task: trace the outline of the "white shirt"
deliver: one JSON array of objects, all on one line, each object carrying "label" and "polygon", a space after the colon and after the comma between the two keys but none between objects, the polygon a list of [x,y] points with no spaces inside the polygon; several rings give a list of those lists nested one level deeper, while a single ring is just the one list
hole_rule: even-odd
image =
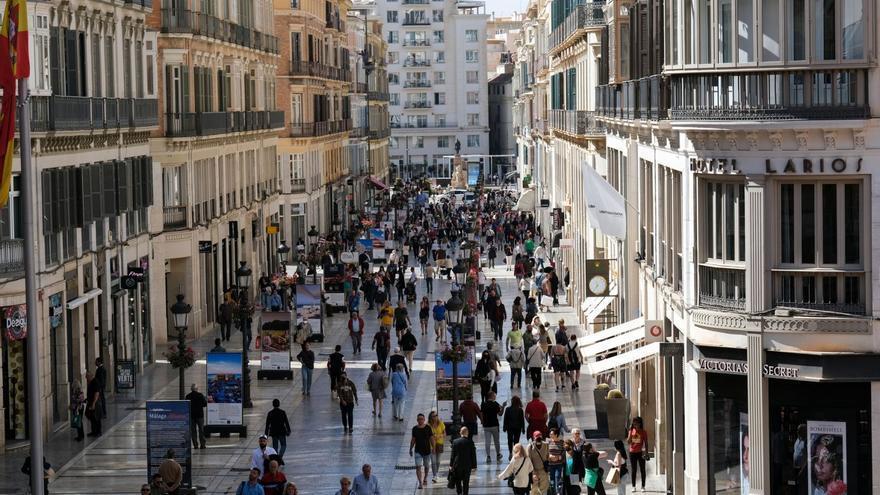
[{"label": "white shirt", "polygon": [[251,469],[258,468],[262,474],[264,470],[264,453],[267,459],[271,455],[276,455],[277,453],[272,447],[267,445],[264,451],[259,446],[253,451],[252,458]]},{"label": "white shirt", "polygon": [[545,258],[546,256],[546,249],[543,247],[539,245],[536,249],[534,253],[536,258],[541,259]]}]

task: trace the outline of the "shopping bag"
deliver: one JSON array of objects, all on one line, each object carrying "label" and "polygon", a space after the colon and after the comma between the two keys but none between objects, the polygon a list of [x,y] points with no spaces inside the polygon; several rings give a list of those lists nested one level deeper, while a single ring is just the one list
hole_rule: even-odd
[{"label": "shopping bag", "polygon": [[540,304],[543,306],[548,307],[553,306],[553,297],[551,296],[541,296],[541,299]]},{"label": "shopping bag", "polygon": [[587,486],[591,488],[595,488],[598,480],[599,476],[598,470],[594,469],[587,469],[585,472],[584,481]]},{"label": "shopping bag", "polygon": [[619,468],[614,467],[609,470],[604,483],[613,484],[615,485],[620,483],[620,473]]}]

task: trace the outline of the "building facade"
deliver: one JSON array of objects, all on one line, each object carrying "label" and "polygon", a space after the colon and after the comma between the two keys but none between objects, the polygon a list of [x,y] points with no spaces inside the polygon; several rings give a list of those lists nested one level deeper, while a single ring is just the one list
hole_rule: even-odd
[{"label": "building facade", "polygon": [[[0,449],[20,447],[30,439],[26,404],[39,400],[44,413],[42,431],[51,432],[67,423],[71,387],[85,384],[85,373],[94,370],[94,359],[102,357],[110,370],[116,360],[130,360],[139,366],[154,359],[156,331],[164,326],[153,319],[150,292],[158,271],[150,247],[149,220],[154,200],[149,136],[158,125],[156,33],[144,23],[152,9],[141,2],[112,4],[92,1],[75,1],[66,3],[30,2],[28,16],[31,50],[30,107],[33,150],[32,162],[36,183],[30,192],[36,226],[25,226],[22,217],[23,185],[17,155],[14,160],[9,203],[0,211],[0,304],[4,315],[0,351],[0,387],[4,434],[0,436]],[[28,397],[26,387],[25,311],[36,311],[39,324],[41,398]],[[23,249],[36,250],[38,308],[26,308],[23,270]],[[133,290],[120,289],[120,279],[132,271],[144,276]],[[36,246],[23,246],[24,228],[35,229]],[[107,391],[113,393],[113,374],[109,373]]]},{"label": "building facade", "polygon": [[399,177],[433,176],[450,177],[452,161],[447,158],[455,153],[456,142],[460,142],[462,155],[486,155],[489,143],[485,37],[487,17],[483,2],[404,0],[397,2],[381,0],[376,3],[378,16],[384,21],[383,33],[388,44],[386,59],[389,80],[391,133],[390,148],[392,175]]},{"label": "building facade", "polygon": [[[513,76],[513,64],[506,64],[498,68],[499,73],[491,77],[488,83],[490,142],[489,146],[490,164],[486,174],[499,181],[506,177],[515,166],[516,142],[513,132],[513,109],[514,105]],[[506,68],[506,72],[501,72]]]},{"label": "building facade", "polygon": [[156,5],[146,19],[149,27],[159,32],[157,47],[157,90],[163,116],[149,146],[154,163],[154,195],[162,206],[151,211],[150,227],[156,276],[151,287],[156,343],[174,339],[168,308],[181,293],[192,306],[189,335],[195,338],[214,327],[223,293],[235,284],[235,269],[244,261],[257,276],[278,266],[275,251],[280,239],[276,228],[280,221],[278,170],[276,163],[277,134],[284,124],[281,112],[275,110],[276,75],[279,64],[279,45],[274,29],[270,0],[235,0],[220,3],[189,0],[168,0]]},{"label": "building facade", "polygon": [[[522,21],[520,14],[515,13],[509,17],[497,17],[493,14],[487,22],[486,27],[486,41],[487,47],[486,62],[487,74],[490,79],[499,73],[498,67],[513,63],[516,44],[520,36]],[[506,71],[503,68],[500,72]]]},{"label": "building facade", "polygon": [[[551,82],[551,112],[570,111],[569,89],[574,91],[574,109],[594,110],[584,130],[559,133],[550,113],[556,141],[571,136],[594,144],[591,123],[604,135],[604,150],[597,146],[591,166],[625,199],[626,234],[613,240],[595,228],[581,260],[608,260],[612,297],[592,297],[583,277],[572,275],[573,292],[593,333],[581,341],[590,353],[588,372],[622,390],[630,400],[631,415],[646,418],[656,472],[665,474],[671,493],[700,494],[732,493],[770,494],[846,492],[864,494],[880,492],[880,469],[873,446],[880,440],[880,389],[876,286],[873,222],[876,172],[870,167],[880,148],[875,122],[878,79],[875,1],[761,1],[617,0],[593,4],[553,7],[562,20],[551,34],[551,71],[560,82]],[[597,199],[584,175],[570,179],[582,192],[580,211]],[[597,70],[582,83],[579,57],[595,54]],[[566,144],[554,159],[559,173],[578,155]],[[563,235],[580,221],[566,214]],[[610,319],[590,320],[603,307]],[[535,142],[519,132],[520,146]],[[540,168],[522,159],[526,172]],[[551,196],[550,207],[566,208]],[[521,96],[517,108],[527,108]]]}]

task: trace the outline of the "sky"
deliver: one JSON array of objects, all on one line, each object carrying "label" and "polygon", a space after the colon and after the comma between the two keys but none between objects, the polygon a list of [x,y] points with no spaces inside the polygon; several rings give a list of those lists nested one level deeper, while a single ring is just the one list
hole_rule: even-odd
[{"label": "sky", "polygon": [[519,12],[523,12],[528,4],[528,0],[484,0],[486,4],[486,13],[491,14],[494,12],[497,17],[510,16],[514,11]]}]

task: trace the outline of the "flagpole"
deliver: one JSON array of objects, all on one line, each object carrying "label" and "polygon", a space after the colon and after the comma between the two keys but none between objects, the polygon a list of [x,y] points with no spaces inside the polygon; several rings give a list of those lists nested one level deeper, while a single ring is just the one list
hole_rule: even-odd
[{"label": "flagpole", "polygon": [[24,243],[23,250],[25,278],[27,318],[27,387],[29,431],[31,446],[31,486],[33,495],[44,495],[43,437],[42,398],[40,375],[40,357],[38,348],[40,335],[39,326],[39,314],[36,295],[36,271],[35,254],[37,247],[34,237],[36,227],[34,211],[37,204],[36,186],[31,161],[30,116],[28,78],[18,79],[19,91],[17,108],[20,118],[19,140],[20,150],[20,162],[22,182],[22,199],[24,231]]}]

